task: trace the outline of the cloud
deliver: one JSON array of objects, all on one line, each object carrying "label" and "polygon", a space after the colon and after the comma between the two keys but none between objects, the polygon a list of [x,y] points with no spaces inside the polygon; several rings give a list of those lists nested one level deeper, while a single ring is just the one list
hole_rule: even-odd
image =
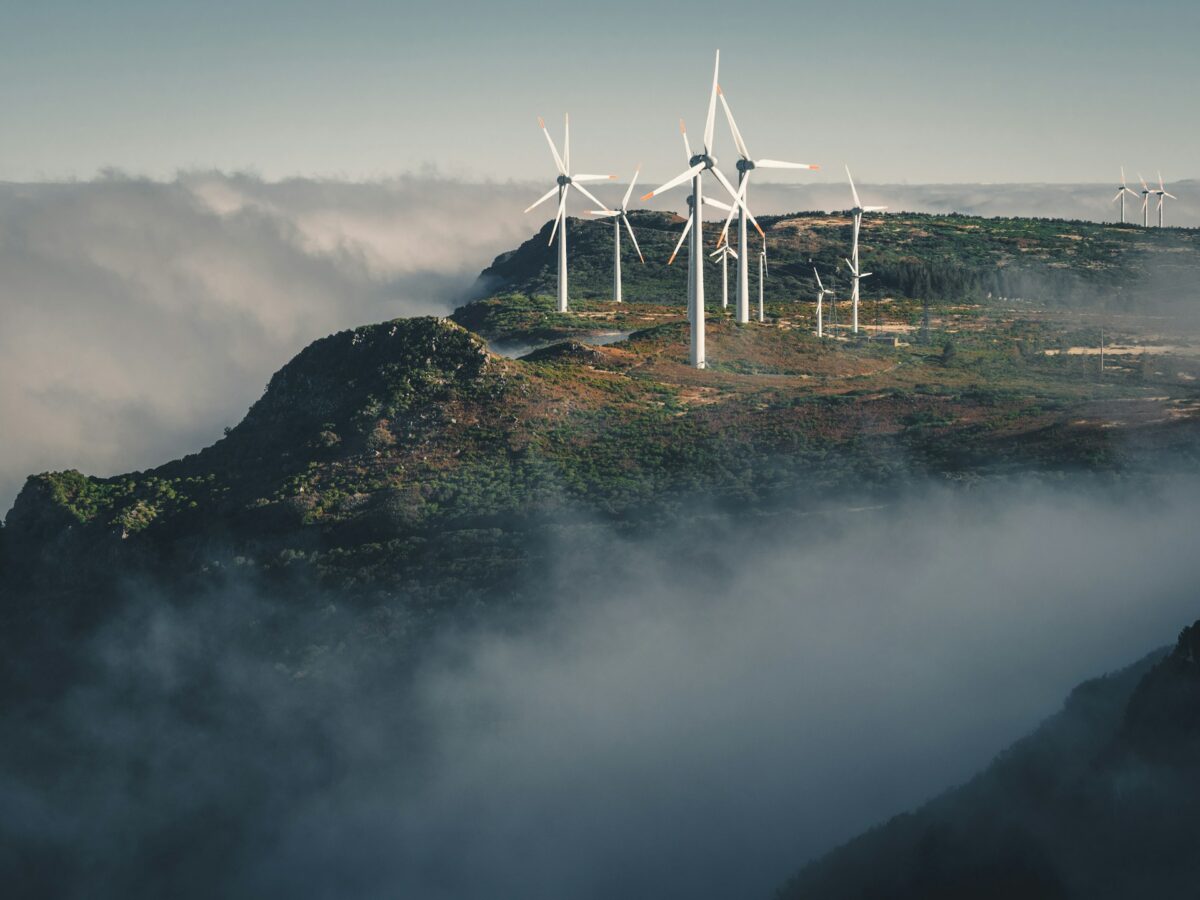
[{"label": "cloud", "polygon": [[31,714],[10,696],[0,726],[21,738],[0,750],[0,863],[50,880],[59,895],[122,896],[148,884],[160,895],[317,897],[554,898],[765,896],[805,859],[974,772],[1002,747],[1056,709],[1072,685],[1168,642],[1195,615],[1193,514],[1200,487],[1192,478],[1126,492],[1028,481],[955,493],[927,488],[886,506],[754,524],[703,516],[646,539],[573,529],[549,550],[558,563],[526,586],[525,597],[549,604],[533,623],[511,619],[390,647],[362,625],[378,614],[342,609],[336,599],[272,598],[238,586],[195,604],[135,591],[123,613],[70,654],[83,666],[73,685]]},{"label": "cloud", "polygon": [[[429,171],[386,181],[352,182],[300,178],[274,182],[243,174],[190,172],[164,183],[114,173],[85,183],[0,184],[0,509],[6,509],[28,473],[74,467],[99,476],[148,467],[206,446],[239,420],[274,371],[307,343],[332,331],[396,316],[448,312],[468,294],[479,271],[538,228],[549,213],[520,214],[545,188],[539,183],[463,183]],[[863,197],[899,209],[1003,215],[1077,216],[1109,219],[1108,186],[1014,185],[862,186]],[[763,214],[847,207],[844,184],[762,184],[754,188],[754,205]],[[1170,222],[1200,222],[1197,184],[1179,184]],[[683,209],[682,189],[654,202],[662,209]]]},{"label": "cloud", "polygon": [[428,174],[370,183],[297,180],[269,183],[248,175],[191,172],[166,183],[114,175],[91,182],[0,186],[0,434],[0,505],[6,507],[28,473],[72,466],[100,475],[149,466],[209,444],[258,397],[269,375],[309,341],[341,328],[398,316],[447,312],[459,303],[491,257],[519,242],[528,227],[520,215],[527,192],[510,184],[467,185]]}]

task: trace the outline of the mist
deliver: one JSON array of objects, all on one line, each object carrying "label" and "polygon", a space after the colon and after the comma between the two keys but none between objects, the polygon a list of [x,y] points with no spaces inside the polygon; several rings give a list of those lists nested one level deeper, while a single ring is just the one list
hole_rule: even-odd
[{"label": "mist", "polygon": [[356,183],[299,179],[269,183],[251,175],[188,173],[166,183],[113,174],[93,181],[57,184],[0,184],[0,506],[6,510],[27,474],[68,467],[102,475],[149,467],[212,443],[257,399],[270,375],[310,341],[337,330],[400,316],[447,313],[467,297],[480,270],[498,253],[523,239],[527,226],[520,216],[528,192],[509,184],[466,185],[427,172],[387,181]]},{"label": "mist", "polygon": [[[102,476],[149,467],[209,445],[259,397],[269,375],[308,343],[333,331],[399,316],[446,313],[470,297],[478,274],[496,255],[519,244],[551,214],[520,212],[546,188],[542,183],[467,183],[427,171],[388,180],[358,182],[301,178],[270,182],[251,174],[189,171],[170,181],[154,181],[113,172],[92,181],[0,185],[0,509],[7,509],[27,474],[71,467]],[[863,199],[901,210],[1113,219],[1110,187],[1102,185],[873,185],[861,171]],[[756,185],[753,204],[763,214],[848,207],[845,184],[797,183]],[[1167,208],[1171,224],[1200,224],[1197,184],[1178,184],[1179,202]],[[683,209],[681,191],[656,201],[657,209]],[[615,203],[624,187],[614,183],[599,194]]]},{"label": "mist", "polygon": [[802,862],[966,777],[1060,706],[1071,687],[1169,642],[1197,614],[1194,516],[1200,481],[1183,477],[1118,492],[1095,483],[1028,480],[974,489],[925,488],[881,506],[855,505],[760,524],[701,515],[648,540],[581,524],[543,549],[556,562],[525,589],[540,601],[538,616],[441,630],[436,638],[390,643],[376,634],[377,611],[348,609],[332,596],[310,602],[264,594],[245,584],[187,603],[148,586],[130,587],[124,610],[79,650],[85,673],[42,705],[6,704],[0,755],[0,862],[14,884],[46,887],[57,896],[234,896],[482,898],[765,897]]}]

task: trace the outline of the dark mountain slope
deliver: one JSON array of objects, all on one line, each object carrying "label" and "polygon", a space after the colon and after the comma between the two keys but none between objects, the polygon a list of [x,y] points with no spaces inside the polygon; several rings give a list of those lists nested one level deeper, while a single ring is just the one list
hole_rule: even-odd
[{"label": "dark mountain slope", "polygon": [[779,894],[781,900],[857,898],[1106,898],[1195,896],[1200,880],[1200,707],[1200,622],[1185,629],[1170,653],[1157,653],[1116,674],[1083,684],[1073,692],[1060,714],[1005,752],[980,776],[912,813],[897,817],[804,868]]}]

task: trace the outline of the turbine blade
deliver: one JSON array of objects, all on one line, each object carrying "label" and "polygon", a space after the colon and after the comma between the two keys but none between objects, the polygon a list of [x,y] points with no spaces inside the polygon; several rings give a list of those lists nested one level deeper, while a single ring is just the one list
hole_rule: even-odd
[{"label": "turbine blade", "polygon": [[732,114],[730,107],[721,88],[718,86],[717,92],[721,103],[737,149],[742,158],[747,160],[751,159],[744,141]]},{"label": "turbine blade", "polygon": [[582,182],[587,183],[601,181],[606,181],[615,180],[617,176],[613,175],[582,174],[570,176],[573,183],[578,183]]},{"label": "turbine blade", "polygon": [[717,96],[718,91],[719,53],[719,48],[716,52],[712,85],[708,107],[704,135],[704,146],[706,153],[712,154]]},{"label": "turbine blade", "polygon": [[685,147],[685,151],[688,164],[690,165],[693,154],[692,153],[689,140],[687,136],[684,120],[681,117],[680,122],[680,130]]},{"label": "turbine blade", "polygon": [[556,167],[560,175],[567,175],[567,169],[547,129],[543,119],[539,116],[538,122],[541,129],[551,150]]},{"label": "turbine blade", "polygon": [[1124,189],[1118,191],[1111,202],[1115,202],[1121,198],[1124,193]]},{"label": "turbine blade", "polygon": [[732,222],[735,212],[745,201],[749,180],[753,170],[745,172],[738,190],[737,197],[740,203],[735,203],[731,209],[718,239],[718,247],[727,240],[728,231]]},{"label": "turbine blade", "polygon": [[524,210],[526,214],[553,196],[558,192],[559,188],[557,185]]},{"label": "turbine blade", "polygon": [[691,179],[705,168],[705,163],[698,163],[656,189],[644,195],[641,199],[643,202],[648,200],[655,196],[663,193]]},{"label": "turbine blade", "polygon": [[668,266],[672,264],[683,244],[692,226],[692,219],[689,217],[677,244],[667,263]]},{"label": "turbine blade", "polygon": [[861,208],[861,202],[847,164],[845,168],[852,194],[855,208]]},{"label": "turbine blade", "polygon": [[764,168],[793,169],[818,170],[821,166],[814,164],[802,164],[769,159],[755,161],[756,167]]},{"label": "turbine blade", "polygon": [[733,207],[726,203],[705,197],[703,201],[704,206],[710,206],[724,211],[731,212]]},{"label": "turbine blade", "polygon": [[564,112],[564,143],[563,162],[567,175],[570,171],[570,147],[569,124],[569,115]]},{"label": "turbine blade", "polygon": [[[738,206],[746,212],[747,217],[761,236],[765,237],[765,233],[754,217],[744,200],[733,187],[725,176],[719,169],[713,168],[711,170],[718,181],[722,184]],[[743,180],[743,188],[746,182]]]},{"label": "turbine blade", "polygon": [[1164,192],[1164,196],[1173,199],[1178,199],[1175,195],[1171,194],[1168,192]]},{"label": "turbine blade", "polygon": [[642,263],[644,264],[644,259],[631,225],[627,217],[624,212],[620,212],[621,218],[624,223],[631,240],[637,252]]},{"label": "turbine blade", "polygon": [[578,190],[588,199],[601,208],[607,210],[608,208],[604,203],[597,198],[581,185],[572,181],[569,186],[573,186]]},{"label": "turbine blade", "polygon": [[626,209],[639,175],[640,173],[640,164],[636,169],[621,203],[621,208],[622,210]]},{"label": "turbine blade", "polygon": [[603,218],[604,217],[611,217],[620,215],[620,212],[616,210],[606,210],[590,210],[589,213],[594,216]]},{"label": "turbine blade", "polygon": [[736,259],[738,258],[738,254],[736,250],[735,252],[729,244],[724,244],[725,248],[728,254],[729,255]]},{"label": "turbine blade", "polygon": [[819,289],[824,292],[823,284],[820,278],[819,273],[815,267],[813,269],[814,273]]},{"label": "turbine blade", "polygon": [[553,245],[556,234],[561,222],[565,228],[565,212],[566,200],[568,191],[564,188],[562,195],[549,240],[547,245]]}]

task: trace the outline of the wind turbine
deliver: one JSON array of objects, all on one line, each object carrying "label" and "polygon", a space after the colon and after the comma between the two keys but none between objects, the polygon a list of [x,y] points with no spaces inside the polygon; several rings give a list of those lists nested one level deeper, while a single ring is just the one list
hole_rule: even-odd
[{"label": "wind turbine", "polygon": [[1158,210],[1158,228],[1164,227],[1164,207],[1166,198],[1178,199],[1176,196],[1169,193],[1165,189],[1161,172],[1159,174],[1160,188],[1153,192],[1158,196],[1157,212]]},{"label": "wind turbine", "polygon": [[764,287],[767,270],[767,258],[765,236],[759,254],[758,304],[758,319],[759,323],[765,322],[764,305]]},{"label": "wind turbine", "polygon": [[1148,220],[1149,198],[1151,191],[1143,177],[1138,172],[1138,177],[1142,187],[1141,193],[1143,200],[1142,206],[1143,218],[1143,227],[1148,227]]},{"label": "wind turbine", "polygon": [[1121,167],[1121,183],[1116,195],[1111,202],[1115,202],[1120,201],[1120,221],[1123,225],[1126,221],[1125,216],[1125,196],[1127,194],[1136,198],[1137,193],[1128,188],[1126,183],[1126,179],[1123,167]]},{"label": "wind turbine", "polygon": [[728,259],[731,255],[737,261],[739,253],[735,252],[727,241],[719,246],[717,250],[711,253],[710,257],[720,257],[722,266],[722,308],[727,310],[728,304],[728,276],[727,267]]},{"label": "wind turbine", "polygon": [[640,172],[640,165],[636,170],[618,209],[591,210],[591,214],[598,217],[612,217],[614,221],[614,298],[617,303],[622,302],[621,258],[621,224],[624,224],[642,263],[644,264],[644,258],[637,243],[635,235],[627,216],[628,208],[628,202]]},{"label": "wind turbine", "polygon": [[[747,246],[748,186],[751,173],[758,168],[818,170],[820,165],[795,163],[769,159],[755,159],[751,157],[723,92],[718,85],[717,91],[736,147],[740,157],[737,162],[739,177],[738,195],[743,202],[738,206],[738,245],[740,251]],[[738,279],[736,321],[743,324],[749,322],[748,254],[743,253],[738,266]],[[727,221],[718,242],[719,246],[725,242],[733,213]]]},{"label": "wind turbine", "polygon": [[[691,236],[691,247],[689,273],[689,303],[692,322],[689,361],[695,367],[701,369],[706,367],[705,356],[703,262],[703,205],[702,176],[707,170],[721,183],[735,203],[742,203],[729,181],[716,167],[716,160],[712,154],[718,84],[719,54],[717,50],[703,141],[702,153],[689,157],[689,168],[640,199],[646,201],[679,185],[690,179],[692,183]],[[685,147],[690,151],[684,129]]]},{"label": "wind turbine", "polygon": [[568,311],[567,239],[566,218],[566,203],[569,190],[573,186],[596,205],[605,209],[605,205],[583,187],[582,183],[616,179],[615,175],[570,174],[569,118],[564,114],[564,154],[560,156],[557,148],[547,130],[543,119],[539,117],[538,122],[549,146],[558,173],[555,186],[524,211],[528,213],[557,193],[559,200],[557,211],[548,243],[552,245],[561,225],[558,249],[558,296],[557,309],[560,313]]},{"label": "wind turbine", "polygon": [[875,206],[863,207],[861,202],[847,164],[846,171],[853,197],[854,207],[851,212],[853,219],[853,238],[851,260],[846,260],[853,277],[852,295],[853,323],[852,329],[855,334],[859,332],[858,320],[860,292],[860,281],[871,273],[860,274],[859,251],[859,236],[863,214],[867,212],[882,212],[888,208],[884,206]]},{"label": "wind turbine", "polygon": [[814,265],[813,269],[818,288],[818,295],[816,309],[816,320],[817,326],[816,335],[823,338],[823,302],[824,298],[827,294],[833,297],[835,293],[831,290],[825,289],[819,275],[818,271]]}]

